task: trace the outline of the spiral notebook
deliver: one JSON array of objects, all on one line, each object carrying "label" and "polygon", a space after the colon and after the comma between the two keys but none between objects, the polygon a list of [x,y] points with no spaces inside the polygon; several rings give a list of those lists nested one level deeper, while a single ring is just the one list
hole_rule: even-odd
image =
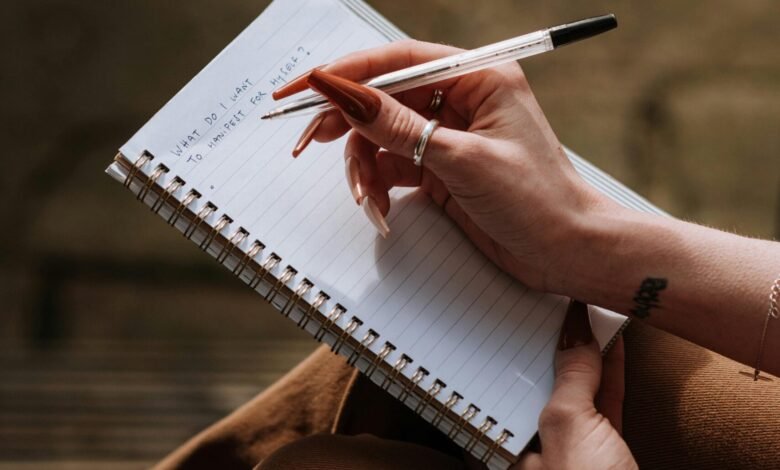
[{"label": "spiral notebook", "polygon": [[[137,198],[270,302],[280,313],[340,354],[375,382],[492,468],[507,468],[536,432],[537,419],[552,390],[554,349],[568,299],[527,290],[488,261],[426,195],[407,187],[391,190],[390,237],[382,240],[355,204],[344,181],[343,140],[328,145],[314,144],[298,159],[292,159],[289,153],[308,118],[261,122],[259,117],[274,106],[269,93],[302,72],[353,51],[404,38],[404,34],[360,0],[277,0],[165,105],[120,150],[107,172],[131,190]],[[658,209],[569,151],[571,161],[588,182],[626,206],[656,213]],[[624,316],[594,308],[591,319],[597,340],[605,350],[628,321]]]}]

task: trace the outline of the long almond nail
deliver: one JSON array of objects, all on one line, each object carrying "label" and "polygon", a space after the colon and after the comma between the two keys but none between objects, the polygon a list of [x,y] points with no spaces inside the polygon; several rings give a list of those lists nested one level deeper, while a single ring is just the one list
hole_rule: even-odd
[{"label": "long almond nail", "polygon": [[291,80],[276,90],[272,92],[272,99],[277,100],[282,99],[308,89],[309,88],[307,80],[313,69],[307,71]]},{"label": "long almond nail", "polygon": [[381,98],[369,88],[346,79],[318,70],[314,70],[308,76],[307,83],[318,92],[325,96],[332,104],[344,112],[353,119],[365,124],[371,123],[376,117],[381,106]]},{"label": "long almond nail", "polygon": [[387,238],[390,230],[383,215],[381,213],[374,199],[370,196],[365,196],[363,199],[363,206],[365,214],[383,238]]},{"label": "long almond nail", "polygon": [[345,164],[346,179],[351,192],[357,204],[360,205],[364,196],[362,185],[360,183],[360,177],[359,173],[360,169],[359,161],[354,157],[347,157]]},{"label": "long almond nail", "polygon": [[309,144],[313,140],[314,135],[326,116],[325,111],[315,116],[305,129],[301,135],[292,152],[292,157],[297,157]]},{"label": "long almond nail", "polygon": [[593,340],[593,336],[589,318],[587,305],[581,302],[572,299],[569,304],[564,322],[562,326],[558,344],[558,349],[562,351],[568,349],[579,346],[587,345]]}]

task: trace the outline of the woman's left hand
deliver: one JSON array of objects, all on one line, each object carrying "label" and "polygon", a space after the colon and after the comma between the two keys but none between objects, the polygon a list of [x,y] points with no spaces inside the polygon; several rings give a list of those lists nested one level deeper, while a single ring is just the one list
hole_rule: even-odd
[{"label": "woman's left hand", "polygon": [[634,469],[638,467],[628,447],[621,436],[624,389],[624,355],[622,339],[618,340],[603,360],[597,342],[593,339],[586,305],[572,300],[563,326],[555,364],[556,369],[554,390],[550,400],[539,417],[539,435],[541,443],[541,453],[527,452],[512,470],[571,469]]}]

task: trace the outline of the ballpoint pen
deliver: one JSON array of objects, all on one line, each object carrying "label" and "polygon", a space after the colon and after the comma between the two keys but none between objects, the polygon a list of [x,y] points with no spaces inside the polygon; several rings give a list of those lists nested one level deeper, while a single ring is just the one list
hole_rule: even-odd
[{"label": "ballpoint pen", "polygon": [[[390,95],[425,85],[474,72],[508,62],[547,52],[567,44],[600,34],[616,27],[617,21],[614,14],[609,14],[549,28],[530,33],[461,53],[427,62],[404,69],[384,74],[364,82],[362,84],[380,89]],[[314,94],[278,107],[262,116],[262,120],[305,115],[333,109],[332,105],[320,94]]]}]

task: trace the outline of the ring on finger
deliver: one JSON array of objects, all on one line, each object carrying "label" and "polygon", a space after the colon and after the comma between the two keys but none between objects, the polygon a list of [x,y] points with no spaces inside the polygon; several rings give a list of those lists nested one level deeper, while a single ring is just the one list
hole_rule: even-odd
[{"label": "ring on finger", "polygon": [[443,97],[444,93],[442,89],[435,89],[430,103],[429,102],[428,110],[434,113],[441,109],[443,102]]},{"label": "ring on finger", "polygon": [[415,165],[422,166],[422,162],[423,156],[429,141],[433,133],[439,124],[439,121],[435,119],[431,119],[425,126],[414,148],[413,160]]}]

